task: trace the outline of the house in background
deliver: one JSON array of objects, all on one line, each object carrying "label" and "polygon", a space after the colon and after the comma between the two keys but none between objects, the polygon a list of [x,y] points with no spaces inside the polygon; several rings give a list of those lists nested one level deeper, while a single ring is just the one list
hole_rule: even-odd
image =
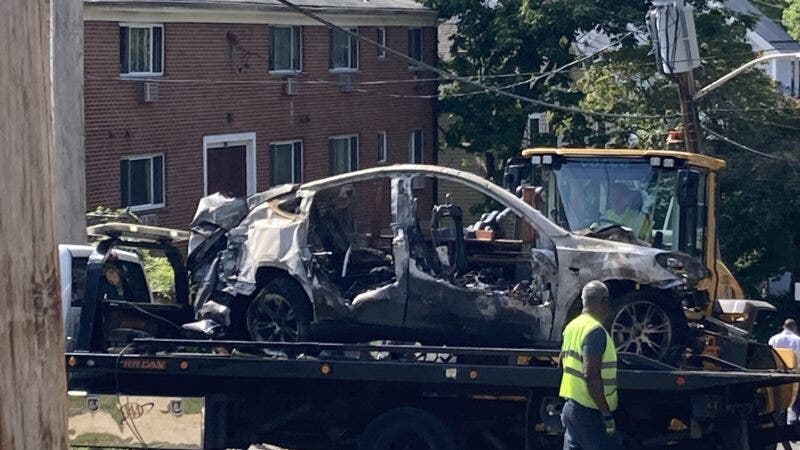
[{"label": "house in background", "polygon": [[[84,0],[85,120],[87,206],[129,207],[150,223],[182,229],[189,225],[200,197],[218,191],[238,196],[252,194],[282,183],[298,183],[380,164],[436,162],[434,102],[437,87],[427,72],[366,42],[320,24],[271,0]],[[411,0],[322,0],[313,4],[315,12],[336,24],[426,62],[436,64],[436,13]],[[420,197],[431,199],[432,185],[420,184]]]},{"label": "house in background", "polygon": [[[766,16],[751,3],[747,0],[725,0],[724,3],[729,9],[738,13],[756,17],[756,22],[752,29],[748,31],[747,38],[754,51],[762,55],[781,54],[791,54],[800,52],[800,43],[793,39],[782,26]],[[771,60],[760,68],[777,83],[783,93],[794,98],[800,96],[800,68],[798,59]]]}]

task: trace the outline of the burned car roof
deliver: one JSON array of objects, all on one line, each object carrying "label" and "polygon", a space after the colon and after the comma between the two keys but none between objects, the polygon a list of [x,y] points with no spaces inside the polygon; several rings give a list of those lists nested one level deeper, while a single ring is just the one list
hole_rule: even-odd
[{"label": "burned car roof", "polygon": [[400,164],[360,170],[313,181],[299,186],[299,191],[317,191],[341,185],[379,178],[394,177],[407,177],[424,176],[461,183],[501,202],[515,213],[534,222],[541,232],[550,237],[566,236],[570,233],[551,221],[538,211],[513,194],[502,188],[491,181],[468,172],[439,166],[419,164]]}]

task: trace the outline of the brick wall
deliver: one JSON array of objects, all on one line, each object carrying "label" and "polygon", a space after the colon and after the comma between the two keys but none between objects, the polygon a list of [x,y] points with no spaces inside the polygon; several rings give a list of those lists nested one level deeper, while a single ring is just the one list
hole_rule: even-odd
[{"label": "brick wall", "polygon": [[[280,77],[268,74],[268,25],[250,24],[164,23],[164,81],[159,84],[159,101],[142,105],[137,98],[137,81],[119,80],[119,30],[117,22],[87,21],[84,28],[85,50],[85,108],[87,207],[119,207],[121,203],[119,158],[142,154],[163,153],[165,157],[165,207],[144,212],[156,214],[158,225],[185,228],[192,217],[198,200],[203,194],[203,136],[255,132],[256,138],[257,190],[267,189],[269,182],[269,143],[302,138],[304,146],[304,181],[328,176],[328,137],[341,134],[358,134],[360,138],[359,166],[363,168],[376,166],[377,132],[388,131],[389,163],[409,162],[409,133],[416,128],[423,128],[424,163],[434,159],[433,99],[395,97],[436,94],[435,83],[423,82],[357,86],[369,92],[342,92],[338,85],[340,77],[328,71],[328,31],[325,27],[303,26],[303,75],[299,76],[298,96],[286,96]],[[378,59],[376,48],[359,41],[359,70],[355,76],[359,82],[383,80],[412,80],[417,74],[408,70],[408,63],[390,55],[384,60]],[[386,27],[387,45],[404,52],[407,48],[407,27]],[[237,72],[231,56],[231,47],[226,36],[230,32],[237,35],[239,50],[247,52],[247,68]],[[436,32],[434,28],[424,28],[424,60],[434,63],[436,56]],[[375,27],[360,27],[359,32],[374,39]],[[235,83],[207,83],[208,79]],[[430,74],[419,74],[423,78],[430,78]]]}]

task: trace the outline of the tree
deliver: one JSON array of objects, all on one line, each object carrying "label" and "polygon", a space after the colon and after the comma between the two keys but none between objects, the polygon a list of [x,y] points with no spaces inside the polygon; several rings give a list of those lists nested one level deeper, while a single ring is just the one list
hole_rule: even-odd
[{"label": "tree", "polygon": [[[458,31],[453,40],[450,58],[443,63],[446,68],[461,75],[477,77],[481,80],[499,85],[519,84],[507,90],[521,95],[564,104],[576,104],[580,99],[580,94],[574,90],[570,72],[565,71],[535,83],[524,83],[527,76],[493,78],[497,75],[514,74],[527,74],[555,68],[573,61],[576,55],[571,51],[578,30],[604,30],[610,34],[625,30],[626,25],[635,17],[644,15],[645,9],[641,2],[630,0],[576,0],[568,2],[556,2],[544,0],[513,0],[498,2],[475,0],[427,0],[427,5],[438,9],[443,18],[455,18],[458,22]],[[470,151],[490,154],[501,160],[518,154],[527,116],[538,109],[504,97],[485,95],[475,95],[476,89],[458,84],[448,84],[443,87],[446,92],[457,95],[445,96],[442,100],[442,110],[451,116],[445,138],[446,145],[466,148]],[[586,124],[583,117],[571,117],[581,125]]]},{"label": "tree", "polygon": [[[590,29],[621,40],[619,46],[561,72],[551,73],[533,83],[519,83],[507,90],[524,96],[596,112],[660,116],[664,119],[610,119],[593,115],[549,111],[555,130],[569,146],[602,146],[609,142],[619,146],[634,132],[640,139],[640,146],[662,148],[669,128],[678,124],[679,108],[676,85],[658,72],[643,25],[648,4],[636,1],[593,1],[515,0],[495,2],[472,0],[427,0],[428,5],[438,9],[443,18],[454,18],[459,28],[444,66],[462,76],[477,76],[482,82],[501,87],[527,80],[527,76],[492,78],[496,75],[551,71],[585,56],[575,50]],[[728,169],[720,173],[721,203],[718,210],[720,245],[723,257],[751,296],[757,294],[757,285],[768,276],[788,269],[800,274],[800,261],[795,255],[800,239],[795,229],[800,217],[798,150],[793,146],[800,136],[800,116],[797,101],[783,96],[766,76],[755,69],[731,81],[702,100],[699,105],[703,124],[736,141],[773,154],[780,160],[762,158],[719,140],[707,139],[707,147],[717,156],[728,160]],[[527,115],[542,108],[503,97],[473,94],[476,89],[456,83],[443,83],[442,109],[452,125],[445,134],[445,146],[458,145],[470,151],[493,154],[500,160],[518,155]],[[694,76],[701,87],[755,57],[745,38],[756,17],[732,13],[715,2],[695,1],[694,6],[702,63]],[[609,123],[608,132],[597,133],[595,124]]]},{"label": "tree", "polygon": [[787,0],[787,6],[783,9],[782,16],[782,21],[791,36],[796,39],[800,39],[800,1],[796,0]]}]

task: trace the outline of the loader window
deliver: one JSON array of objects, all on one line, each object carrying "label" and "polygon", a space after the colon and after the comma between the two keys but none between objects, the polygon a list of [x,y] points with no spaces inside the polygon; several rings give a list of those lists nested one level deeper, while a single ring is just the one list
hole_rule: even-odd
[{"label": "loader window", "polygon": [[590,234],[611,226],[618,225],[629,229],[638,240],[660,248],[684,251],[696,257],[703,257],[706,228],[706,171],[698,168],[690,168],[701,173],[696,204],[687,208],[680,208],[675,197],[678,169],[683,166],[680,161],[673,161],[669,168],[651,165],[650,159],[565,157],[553,159],[553,164],[534,166],[534,181],[543,186],[546,205],[546,213],[550,219],[568,230]]}]

